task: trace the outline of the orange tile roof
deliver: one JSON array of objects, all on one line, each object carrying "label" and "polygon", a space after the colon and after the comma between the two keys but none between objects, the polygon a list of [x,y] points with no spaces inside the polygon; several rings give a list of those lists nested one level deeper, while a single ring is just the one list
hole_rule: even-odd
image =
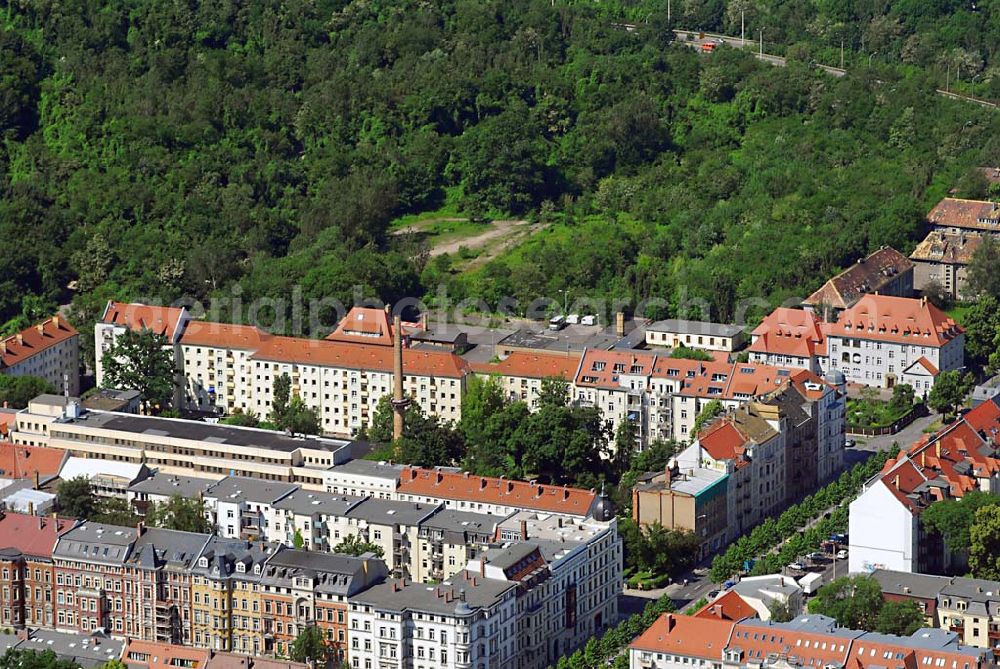
[{"label": "orange tile roof", "polygon": [[497,504],[520,508],[563,513],[584,516],[588,515],[597,498],[597,494],[592,490],[534,483],[500,478],[473,476],[466,472],[453,472],[412,467],[408,467],[402,471],[398,491],[403,494]]},{"label": "orange tile roof", "polygon": [[51,318],[4,339],[0,340],[0,368],[13,366],[57,344],[78,336],[78,332],[62,317],[55,316]]},{"label": "orange tile roof", "polygon": [[944,198],[930,211],[927,218],[929,223],[936,227],[949,227],[996,232],[1000,231],[1000,204],[986,201],[971,200],[954,198]]},{"label": "orange tile roof", "polygon": [[747,662],[753,661],[748,658],[765,658],[772,654],[795,655],[799,660],[796,665],[804,667],[820,667],[846,663],[852,646],[852,640],[848,637],[803,630],[791,630],[780,624],[771,624],[752,620],[735,624],[731,645],[743,651]]},{"label": "orange tile roof", "polygon": [[191,669],[203,669],[211,657],[211,651],[205,649],[133,639],[129,639],[123,651],[123,661],[129,666],[139,666],[151,669],[175,669],[179,667],[185,667]]},{"label": "orange tile roof", "polygon": [[757,616],[757,611],[744,600],[737,592],[731,590],[724,593],[713,601],[708,603],[693,615],[696,617],[736,621],[746,618]]},{"label": "orange tile roof", "polygon": [[0,408],[0,440],[10,433],[11,427],[16,424],[17,410],[5,408]]},{"label": "orange tile roof", "polygon": [[723,418],[710,425],[699,434],[698,441],[700,445],[713,459],[718,461],[727,460],[740,460],[746,451],[747,437],[741,433],[733,423]]},{"label": "orange tile roof", "polygon": [[7,478],[33,479],[36,472],[43,481],[58,475],[64,461],[68,456],[68,452],[60,449],[37,446],[24,446],[0,441],[0,476]]},{"label": "orange tile roof", "polygon": [[924,356],[922,356],[914,362],[913,365],[917,365],[918,364],[922,367],[933,376],[936,376],[939,372],[938,368],[929,360]]},{"label": "orange tile roof", "polygon": [[619,377],[623,375],[632,375],[647,376],[651,374],[658,357],[656,354],[640,352],[589,349],[584,352],[582,361],[575,380],[576,385],[586,387],[620,388]]},{"label": "orange tile roof", "polygon": [[752,352],[757,352],[808,358],[826,355],[826,337],[822,323],[817,315],[803,310],[780,307],[771,312],[752,332],[753,342],[748,350]]},{"label": "orange tile roof", "polygon": [[850,337],[898,343],[942,346],[965,331],[954,320],[927,300],[876,295],[866,295],[853,307],[840,313],[837,323],[829,325],[828,336]]},{"label": "orange tile roof", "polygon": [[827,305],[836,309],[850,308],[863,294],[879,291],[891,282],[900,274],[913,268],[913,263],[905,256],[891,247],[882,247],[829,280],[824,285],[805,300],[804,304],[816,306]]},{"label": "orange tile roof", "polygon": [[182,344],[189,345],[231,349],[252,350],[258,348],[263,340],[270,337],[269,334],[253,326],[230,324],[198,320],[193,320],[188,323],[180,340]]},{"label": "orange tile roof", "polygon": [[[252,355],[253,359],[308,365],[314,365],[379,371],[391,373],[393,369],[392,347],[372,346],[322,340],[286,337],[273,337],[263,341],[260,348]],[[404,349],[403,354],[404,373],[408,375],[437,376],[460,378],[466,375],[470,370],[468,363],[457,355],[443,351]]]},{"label": "orange tile roof", "polygon": [[51,559],[54,546],[59,536],[76,525],[77,520],[65,518],[55,519],[11,512],[0,512],[0,548],[15,548],[27,556]]},{"label": "orange tile roof", "polygon": [[556,354],[533,353],[522,351],[514,351],[504,360],[494,363],[474,363],[470,366],[475,372],[483,374],[496,374],[502,376],[536,378],[559,377],[570,381],[574,378],[583,355],[579,354],[562,355]]},{"label": "orange tile roof", "polygon": [[185,314],[185,310],[181,308],[144,305],[140,303],[122,303],[109,301],[101,320],[101,322],[125,327],[136,330],[147,329],[169,338],[175,336],[179,323]]},{"label": "orange tile roof", "polygon": [[735,626],[734,622],[707,617],[688,616],[671,613],[665,613],[659,618],[642,634],[630,644],[630,648],[693,657],[721,660]]},{"label": "orange tile roof", "polygon": [[384,346],[391,346],[393,342],[392,324],[386,311],[382,309],[355,306],[351,308],[332,333],[324,339],[331,341],[350,342]]},{"label": "orange tile roof", "polygon": [[996,447],[1000,447],[1000,399],[995,398],[983,402],[965,414],[962,419],[981,434]]}]

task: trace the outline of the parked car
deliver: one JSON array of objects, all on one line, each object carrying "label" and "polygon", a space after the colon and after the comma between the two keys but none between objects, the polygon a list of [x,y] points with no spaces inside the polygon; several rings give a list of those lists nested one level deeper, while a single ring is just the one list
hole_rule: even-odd
[{"label": "parked car", "polygon": [[806,556],[809,560],[816,561],[825,559],[827,556],[820,552],[812,552]]},{"label": "parked car", "polygon": [[800,571],[805,571],[806,567],[803,563],[799,562],[793,562],[788,565],[789,569]]},{"label": "parked car", "polygon": [[848,551],[845,549],[840,549],[836,554],[836,558],[839,559],[847,559],[848,557]]},{"label": "parked car", "polygon": [[721,592],[720,590],[712,590],[707,594],[707,598],[710,602],[711,601],[718,597]]}]

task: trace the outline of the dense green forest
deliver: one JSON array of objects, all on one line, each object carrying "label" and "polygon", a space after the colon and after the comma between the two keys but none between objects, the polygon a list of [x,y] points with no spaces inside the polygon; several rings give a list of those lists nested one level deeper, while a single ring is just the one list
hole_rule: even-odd
[{"label": "dense green forest", "polygon": [[[330,296],[349,303],[355,283],[386,301],[448,289],[449,299],[553,296],[566,289],[576,296],[667,299],[672,313],[685,298],[707,298],[719,319],[731,318],[737,298],[760,296],[770,305],[814,288],[830,274],[883,243],[912,248],[927,208],[957,183],[976,189],[966,176],[974,165],[1000,161],[1000,113],[933,95],[939,74],[935,58],[853,68],[842,80],[814,71],[796,55],[787,68],[773,68],[728,47],[707,56],[673,42],[662,2],[598,3],[543,0],[257,0],[169,0],[4,0],[0,13],[0,320],[29,320],[72,299],[76,322],[85,327],[108,299],[232,296],[237,285],[244,304],[258,297],[288,297],[298,285],[304,300]],[[767,12],[769,39],[807,42],[818,22],[837,20],[852,30],[850,48],[879,21],[891,21],[892,50],[912,42],[980,53],[980,75],[990,74],[1000,18],[995,1],[981,1],[974,13],[959,2],[787,1],[746,4]],[[389,234],[392,220],[409,212],[434,211],[448,203],[476,221],[499,216],[525,217],[548,226],[519,247],[473,269],[458,268],[452,256],[429,258],[425,242]],[[675,0],[673,22],[732,30],[734,2]],[[615,26],[615,16],[642,19],[634,33]]]}]

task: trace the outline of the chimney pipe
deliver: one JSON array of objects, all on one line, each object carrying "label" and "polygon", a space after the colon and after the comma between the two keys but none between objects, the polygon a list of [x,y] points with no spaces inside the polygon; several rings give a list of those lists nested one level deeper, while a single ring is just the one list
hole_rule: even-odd
[{"label": "chimney pipe", "polygon": [[404,431],[404,415],[408,402],[403,395],[403,364],[401,318],[397,314],[393,320],[393,349],[394,371],[393,398],[392,402],[393,410],[393,437],[396,442],[402,438]]},{"label": "chimney pipe", "polygon": [[485,556],[480,556],[480,574],[484,579],[486,576],[486,561]]},{"label": "chimney pipe", "polygon": [[520,533],[521,541],[525,541],[528,539],[527,524],[526,520],[522,519],[520,522]]},{"label": "chimney pipe", "polygon": [[34,473],[34,489],[39,490],[40,488],[40,474],[38,470],[36,469]]}]

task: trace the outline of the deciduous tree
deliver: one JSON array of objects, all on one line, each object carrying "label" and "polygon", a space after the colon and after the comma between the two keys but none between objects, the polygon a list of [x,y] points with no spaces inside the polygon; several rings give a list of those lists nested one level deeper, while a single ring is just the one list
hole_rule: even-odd
[{"label": "deciduous tree", "polygon": [[165,337],[147,329],[138,331],[127,329],[118,335],[114,343],[103,357],[104,377],[103,384],[109,388],[138,390],[143,406],[157,412],[169,406],[174,390],[174,362]]}]

